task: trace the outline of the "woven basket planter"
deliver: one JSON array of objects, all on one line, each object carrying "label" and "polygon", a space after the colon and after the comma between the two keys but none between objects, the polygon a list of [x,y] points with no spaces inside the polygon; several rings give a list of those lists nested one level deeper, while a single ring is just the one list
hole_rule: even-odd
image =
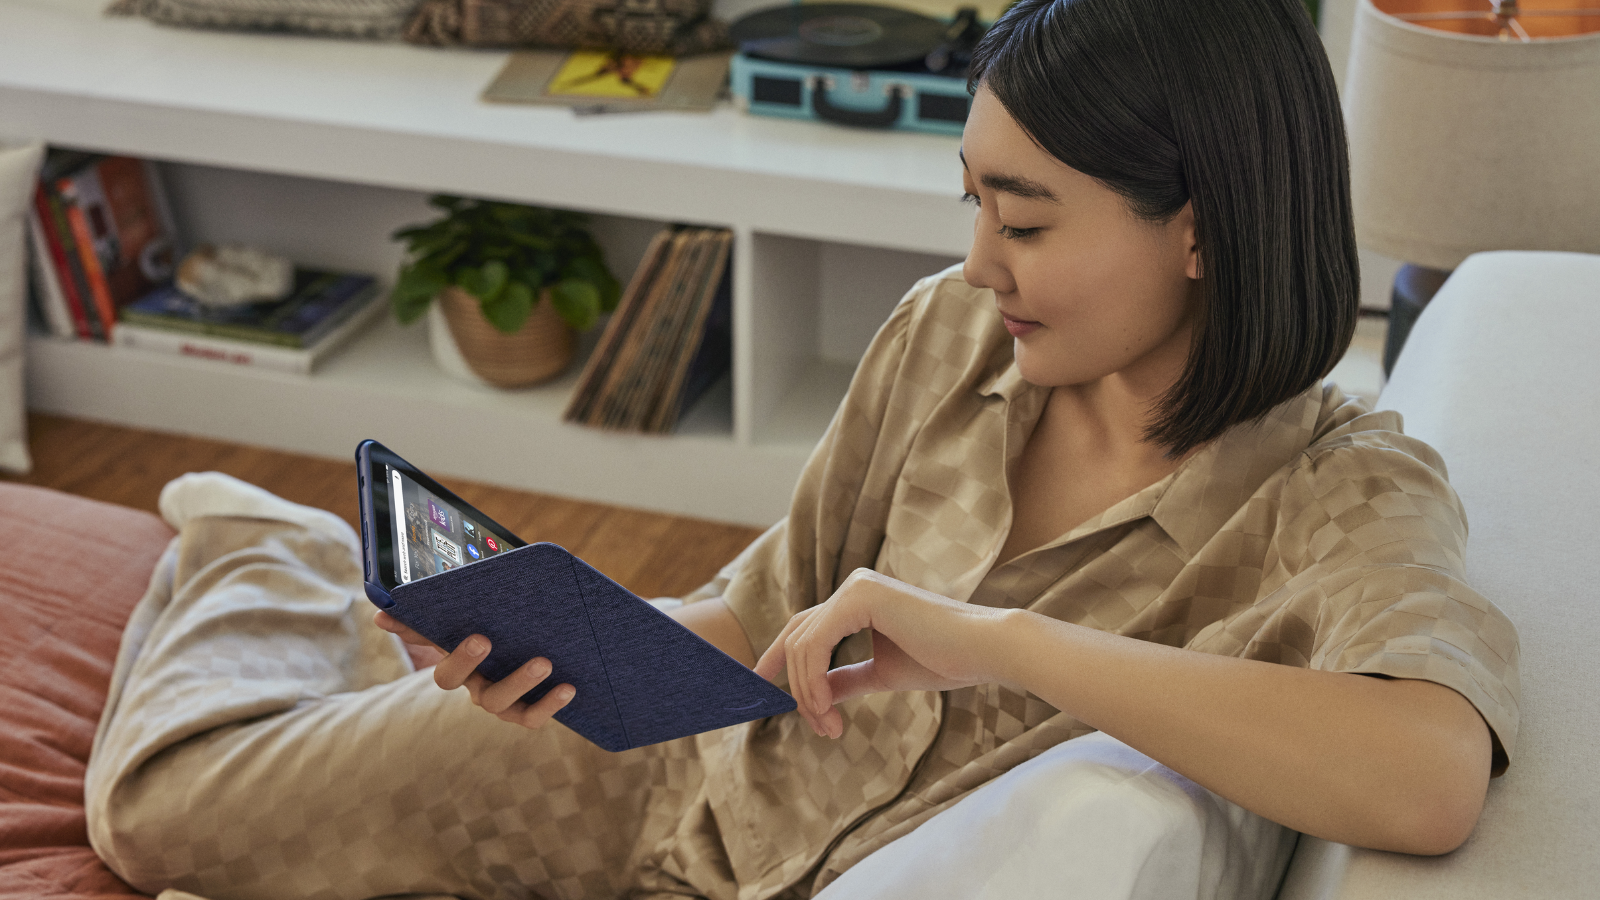
[{"label": "woven basket planter", "polygon": [[516,388],[528,386],[558,376],[569,366],[575,351],[575,335],[546,297],[541,297],[521,329],[511,335],[499,331],[484,318],[477,298],[454,286],[441,293],[429,311],[431,340],[436,361],[448,372],[498,388]]}]

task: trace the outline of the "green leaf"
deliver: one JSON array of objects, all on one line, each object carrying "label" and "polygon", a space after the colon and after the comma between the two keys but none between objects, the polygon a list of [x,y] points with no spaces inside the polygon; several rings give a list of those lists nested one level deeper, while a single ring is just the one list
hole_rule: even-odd
[{"label": "green leaf", "polygon": [[482,284],[483,289],[479,296],[485,300],[491,300],[498,299],[508,282],[509,270],[506,264],[501,260],[495,259],[484,264],[481,270]]},{"label": "green leaf", "polygon": [[585,331],[595,326],[601,311],[601,296],[593,284],[574,278],[568,278],[556,284],[551,290],[551,300],[563,320],[577,331]]},{"label": "green leaf", "polygon": [[481,306],[485,318],[497,329],[508,334],[516,332],[524,323],[531,312],[534,302],[534,292],[525,284],[518,282],[511,282],[494,301],[484,300]]},{"label": "green leaf", "polygon": [[553,249],[554,243],[551,239],[543,235],[529,233],[525,231],[513,231],[510,236],[512,240],[521,245],[537,250],[548,250]]},{"label": "green leaf", "polygon": [[434,297],[447,286],[448,282],[440,272],[423,267],[413,266],[401,270],[391,297],[391,305],[399,322],[406,325],[414,321],[423,314]]},{"label": "green leaf", "polygon": [[593,283],[597,283],[609,275],[601,261],[591,256],[580,256],[570,260],[567,264],[563,273],[565,277],[578,278]]}]

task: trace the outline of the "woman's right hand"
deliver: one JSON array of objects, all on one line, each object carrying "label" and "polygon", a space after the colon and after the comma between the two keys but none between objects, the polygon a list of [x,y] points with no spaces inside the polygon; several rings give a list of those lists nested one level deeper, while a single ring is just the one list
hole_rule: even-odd
[{"label": "woman's right hand", "polygon": [[534,729],[540,728],[575,697],[575,688],[568,684],[556,686],[533,704],[523,703],[520,698],[543,682],[551,672],[550,661],[542,657],[532,659],[498,682],[492,682],[475,670],[491,650],[490,640],[481,635],[471,635],[453,650],[447,652],[383,611],[378,611],[374,620],[379,627],[397,635],[408,644],[433,647],[446,655],[434,667],[434,680],[439,687],[449,691],[465,686],[474,704],[503,720]]}]

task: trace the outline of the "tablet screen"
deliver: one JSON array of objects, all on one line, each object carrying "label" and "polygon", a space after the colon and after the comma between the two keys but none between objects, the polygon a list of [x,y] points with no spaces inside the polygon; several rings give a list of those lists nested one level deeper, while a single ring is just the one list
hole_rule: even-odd
[{"label": "tablet screen", "polygon": [[389,488],[394,554],[394,578],[398,585],[473,563],[510,549],[506,541],[496,536],[485,523],[463,513],[460,507],[429,490],[395,467],[385,466]]}]

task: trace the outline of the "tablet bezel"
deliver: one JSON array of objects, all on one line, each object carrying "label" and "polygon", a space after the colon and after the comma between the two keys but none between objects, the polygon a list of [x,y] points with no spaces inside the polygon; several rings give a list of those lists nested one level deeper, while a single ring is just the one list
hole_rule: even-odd
[{"label": "tablet bezel", "polygon": [[383,609],[393,605],[388,593],[400,584],[394,572],[394,535],[392,517],[391,488],[386,469],[393,468],[448,503],[511,548],[526,546],[526,542],[376,440],[361,441],[356,450],[364,580],[369,598]]}]

